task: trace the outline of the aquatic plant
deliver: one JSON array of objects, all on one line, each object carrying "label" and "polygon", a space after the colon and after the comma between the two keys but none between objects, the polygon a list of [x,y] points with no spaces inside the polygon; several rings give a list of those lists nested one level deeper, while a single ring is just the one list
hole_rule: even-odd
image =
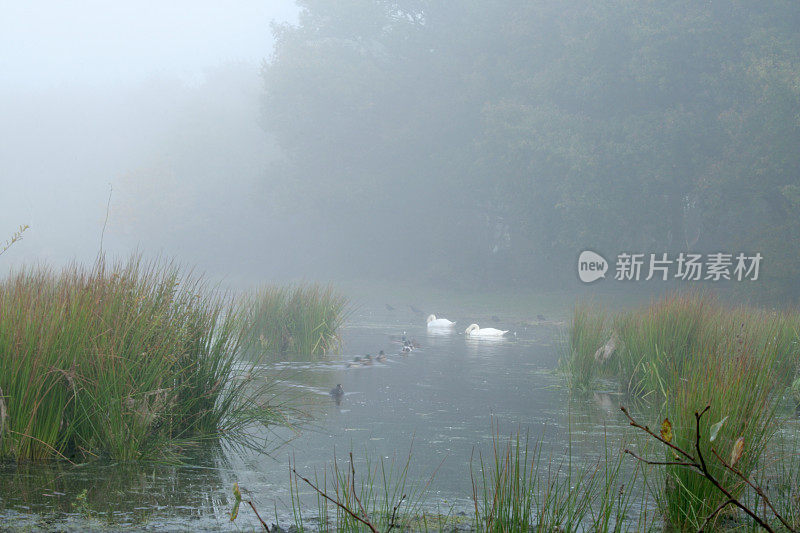
[{"label": "aquatic plant", "polygon": [[[686,373],[680,386],[676,386],[666,401],[666,412],[673,420],[676,445],[690,450],[695,438],[692,431],[698,423],[693,416],[696,406],[711,401],[711,407],[705,412],[709,421],[725,420],[724,424],[715,436],[717,449],[729,450],[740,437],[747,443],[746,453],[738,462],[737,469],[746,477],[750,477],[778,428],[775,418],[776,399],[775,388],[780,352],[776,344],[759,345],[758,341],[743,334],[694,352],[687,362]],[[720,493],[708,477],[686,468],[667,467],[667,479],[664,497],[665,509],[670,522],[698,529],[707,516],[728,497]],[[707,470],[737,496],[744,487],[742,482],[720,462],[710,462]],[[710,444],[705,441],[699,444],[706,457],[711,457]]]},{"label": "aquatic plant", "polygon": [[[800,359],[797,340],[797,314],[772,312],[744,307],[724,307],[707,293],[691,292],[670,295],[642,309],[621,312],[614,316],[603,335],[618,337],[616,350],[611,359],[603,364],[597,362],[566,364],[567,370],[581,373],[569,381],[585,386],[597,375],[617,379],[622,390],[640,398],[646,398],[655,408],[666,412],[675,428],[676,445],[686,449],[691,448],[695,421],[691,415],[698,404],[712,403],[707,415],[713,420],[728,420],[718,437],[719,446],[730,446],[740,436],[748,443],[747,452],[738,465],[739,472],[748,477],[754,472],[778,428],[775,418],[776,405],[784,389],[790,386]],[[697,529],[725,497],[706,476],[693,470],[667,465],[664,490],[655,491],[669,523]],[[588,311],[583,307],[575,316],[576,324],[570,356],[575,361],[588,360],[593,348],[590,343],[575,342],[607,315],[604,310]],[[745,484],[721,464],[712,462],[707,471],[737,495]],[[607,341],[594,341],[597,348]],[[703,443],[705,454],[711,453]]]},{"label": "aquatic plant", "polygon": [[340,347],[339,329],[343,324],[350,311],[349,300],[330,285],[310,284],[294,286],[266,286],[243,298],[242,303],[249,326],[250,350],[258,353],[320,355],[338,351]]},{"label": "aquatic plant", "polygon": [[[352,451],[348,455],[348,460],[344,466],[334,458],[329,477],[327,471],[322,473],[322,479],[315,473],[313,480],[300,474],[294,464],[290,464],[290,485],[295,523],[303,531],[305,520],[299,482],[311,487],[316,497],[318,513],[316,520],[317,530],[322,531],[350,532],[355,531],[389,531],[396,528],[401,531],[408,530],[414,525],[414,530],[418,530],[422,524],[427,531],[427,514],[420,506],[434,476],[422,487],[411,486],[408,482],[408,475],[412,454],[410,450],[404,462],[396,462],[393,458],[388,464],[382,457],[376,464],[367,455],[363,469],[359,469],[358,478]],[[440,527],[444,524],[440,515],[430,519],[431,523],[438,523]]]},{"label": "aquatic plant", "polygon": [[[769,508],[773,517],[787,529],[793,531],[792,527],[776,508],[764,490],[753,482],[742,468],[741,461],[746,455],[746,440],[743,434],[731,444],[717,441],[715,447],[714,443],[728,419],[727,416],[709,428],[707,433],[701,432],[701,420],[711,409],[710,403],[703,410],[694,412],[695,425],[693,438],[689,439],[690,444],[684,443],[678,444],[669,418],[664,419],[659,434],[654,433],[649,427],[642,425],[633,418],[625,407],[620,408],[630,421],[631,425],[641,430],[666,446],[669,451],[666,461],[652,461],[641,457],[629,449],[624,451],[640,461],[652,465],[661,465],[680,471],[691,471],[711,486],[718,497],[701,500],[706,507],[701,514],[697,514],[696,504],[692,509],[681,510],[685,516],[691,514],[692,520],[691,527],[703,532],[728,508],[737,508],[745,513],[762,528],[768,531],[774,531],[769,522],[769,518],[759,515],[759,506],[763,505],[764,513]],[[756,505],[749,506],[739,497],[745,487],[750,487],[757,497]],[[723,450],[723,454],[730,450],[728,460],[721,455],[716,448]]]},{"label": "aquatic plant", "polygon": [[621,473],[621,453],[616,453],[604,442],[603,453],[595,461],[589,460],[577,466],[572,464],[571,445],[566,455],[559,458],[542,456],[542,441],[537,442],[532,448],[527,436],[523,439],[518,431],[503,442],[496,428],[493,432],[493,452],[489,464],[479,455],[477,477],[471,460],[471,473],[476,530],[494,532],[559,531],[587,530],[592,531],[626,531],[635,524],[638,531],[649,529],[646,513],[633,520],[634,491],[624,489],[633,485],[638,475],[638,469],[634,469],[630,479],[623,480]]},{"label": "aquatic plant", "polygon": [[27,224],[25,225],[20,225],[18,228],[6,242],[0,245],[0,255],[2,255],[6,252],[17,242],[21,241],[25,232],[30,228]]},{"label": "aquatic plant", "polygon": [[[687,376],[686,363],[727,343],[733,339],[748,339],[753,349],[777,352],[772,361],[778,368],[774,375],[780,385],[789,387],[795,377],[800,359],[800,314],[788,312],[779,313],[741,306],[729,307],[722,305],[708,293],[694,292],[673,293],[642,308],[620,312],[609,318],[607,310],[586,303],[578,304],[575,308],[561,365],[573,390],[587,390],[598,377],[617,379],[622,389],[637,396],[664,400]],[[594,356],[612,338],[617,340],[614,352],[605,363]]]},{"label": "aquatic plant", "polygon": [[74,264],[57,273],[45,267],[23,268],[0,282],[0,456],[20,459],[73,458],[102,455],[125,459],[159,456],[191,441],[231,432],[254,421],[271,421],[277,413],[259,402],[260,389],[245,379],[233,379],[239,371],[246,377],[248,369],[236,369],[244,331],[240,317],[230,299],[208,291],[200,279],[183,276],[175,265],[164,261],[144,262],[136,255],[126,262],[110,265],[100,256],[90,270]]},{"label": "aquatic plant", "polygon": [[569,383],[572,390],[588,391],[592,386],[595,379],[602,371],[594,357],[597,349],[605,343],[609,334],[606,326],[607,320],[604,310],[596,307],[589,303],[577,303],[574,308],[567,340],[562,343],[562,353],[560,359],[560,365]]}]

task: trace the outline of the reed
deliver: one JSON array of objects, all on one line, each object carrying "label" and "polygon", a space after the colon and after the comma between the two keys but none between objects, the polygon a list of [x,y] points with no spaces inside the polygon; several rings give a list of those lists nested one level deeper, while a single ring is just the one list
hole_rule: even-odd
[{"label": "reed", "polygon": [[[610,317],[605,309],[584,303],[576,306],[561,366],[573,390],[588,390],[599,377],[616,379],[623,390],[637,396],[665,400],[688,374],[686,367],[688,361],[734,339],[748,338],[752,349],[776,351],[774,377],[781,386],[789,387],[795,379],[800,361],[800,314],[793,312],[775,312],[741,306],[725,307],[706,292],[673,293],[643,308],[618,313]],[[617,339],[614,355],[605,363],[597,361],[594,356],[613,336]]]},{"label": "reed", "polygon": [[634,469],[628,478],[622,476],[622,454],[604,443],[595,460],[587,460],[579,465],[573,465],[571,451],[558,459],[542,455],[542,441],[532,446],[528,437],[522,438],[519,432],[503,440],[495,428],[493,432],[493,450],[488,463],[479,455],[478,474],[471,468],[476,530],[492,532],[565,531],[625,531],[635,528],[640,531],[652,529],[655,525],[648,522],[646,513],[633,517],[638,494],[629,488],[635,485],[639,470]]},{"label": "reed", "polygon": [[567,341],[562,344],[562,353],[560,359],[560,366],[569,383],[571,389],[585,392],[590,390],[601,371],[594,357],[596,350],[605,343],[609,334],[607,325],[608,321],[605,311],[589,303],[578,303],[574,308],[569,330]]},{"label": "reed", "polygon": [[[737,464],[737,469],[746,477],[751,477],[760,464],[779,427],[776,418],[776,396],[775,391],[777,363],[780,353],[776,344],[759,345],[759,340],[742,335],[695,352],[687,363],[686,376],[666,402],[666,411],[673,424],[676,446],[692,449],[695,439],[695,413],[700,405],[711,404],[700,431],[708,435],[710,426],[725,419],[713,443],[708,439],[701,439],[701,449],[711,474],[737,498],[746,488],[742,481],[713,458],[712,446],[725,458],[729,457],[734,444],[739,438],[743,438],[745,445],[744,454]],[[700,474],[690,469],[667,466],[662,506],[669,522],[685,528],[699,529],[709,514],[726,500],[725,496]],[[672,460],[671,451],[664,459]]]},{"label": "reed", "polygon": [[110,265],[100,256],[90,270],[75,264],[57,272],[45,267],[29,267],[10,274],[0,286],[0,457],[35,460],[56,457],[72,460],[101,455],[129,459],[160,456],[202,438],[211,438],[258,419],[265,423],[276,414],[268,408],[256,408],[259,391],[248,384],[246,379],[232,379],[239,370],[236,360],[244,339],[241,318],[229,298],[213,294],[199,279],[183,276],[174,264],[163,261],[144,262],[137,255],[126,262]]},{"label": "reed", "polygon": [[305,484],[313,489],[318,514],[313,521],[317,531],[334,532],[388,531],[395,528],[400,531],[415,530],[428,530],[427,522],[441,526],[446,522],[441,515],[428,516],[421,504],[434,476],[423,486],[414,486],[407,481],[412,455],[410,450],[405,459],[388,461],[383,458],[376,462],[367,455],[364,461],[357,468],[352,452],[348,456],[348,461],[338,461],[335,456],[329,471],[314,474],[314,480],[305,477],[296,471],[295,466],[290,467],[290,489],[295,525],[302,531],[308,529],[306,524],[312,522],[304,514],[304,507],[301,487]]},{"label": "reed", "polygon": [[[577,343],[575,339],[591,338],[584,332],[601,330],[596,325],[606,318],[605,310],[582,307],[575,315],[570,355],[572,360],[566,368],[581,374],[570,379],[570,383],[585,386],[598,376],[617,379],[622,390],[647,401],[672,421],[677,445],[689,449],[693,446],[695,420],[693,415],[698,406],[712,405],[704,420],[705,425],[726,419],[714,445],[716,449],[728,451],[736,440],[743,437],[747,451],[737,467],[747,478],[755,472],[778,428],[775,412],[778,401],[796,376],[800,354],[798,346],[798,313],[780,313],[752,308],[723,306],[707,293],[672,294],[641,309],[618,313],[603,330],[603,339]],[[665,487],[657,493],[667,522],[683,528],[699,528],[724,497],[708,480],[693,470],[679,467],[665,467]],[[745,485],[719,463],[713,463],[711,473],[738,496]],[[604,364],[588,358],[612,336],[617,338],[615,353]],[[712,457],[709,442],[704,442],[703,454]]]},{"label": "reed", "polygon": [[341,343],[338,331],[350,313],[349,300],[330,285],[311,284],[295,286],[268,286],[260,288],[253,294],[246,296],[243,301],[247,321],[250,326],[250,346],[253,351],[284,355],[288,354],[321,355],[340,351]]}]

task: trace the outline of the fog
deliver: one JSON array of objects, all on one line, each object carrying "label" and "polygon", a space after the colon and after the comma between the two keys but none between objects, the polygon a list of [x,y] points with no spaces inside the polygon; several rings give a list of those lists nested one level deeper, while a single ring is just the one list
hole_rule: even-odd
[{"label": "fog", "polygon": [[577,289],[576,260],[582,250],[596,250],[612,262],[618,253],[759,252],[765,255],[763,277],[747,290],[796,304],[800,221],[800,123],[798,7],[779,3],[691,6],[584,2],[466,2],[452,5],[377,1],[247,1],[224,7],[215,2],[149,2],[133,4],[30,2],[5,5],[0,23],[0,239],[26,223],[31,229],[2,258],[4,266],[35,262],[91,261],[100,250],[122,258],[137,250],[147,256],[162,255],[234,283],[304,278],[397,280],[462,288],[495,286]]},{"label": "fog", "polygon": [[[178,2],[129,5],[96,2],[82,5],[80,12],[60,2],[34,2],[5,7],[0,27],[0,64],[4,73],[0,94],[0,225],[4,241],[22,223],[31,227],[3,260],[13,265],[38,261],[59,265],[74,259],[91,262],[99,251],[101,236],[106,254],[125,257],[134,249],[148,256],[162,255],[223,277],[232,269],[253,262],[244,234],[253,234],[264,219],[254,211],[255,198],[265,187],[266,165],[277,153],[259,120],[262,85],[260,70],[272,51],[271,22],[295,21],[297,11],[291,2],[238,2],[234,8],[223,8],[217,3]],[[236,258],[223,268],[220,257]]]}]

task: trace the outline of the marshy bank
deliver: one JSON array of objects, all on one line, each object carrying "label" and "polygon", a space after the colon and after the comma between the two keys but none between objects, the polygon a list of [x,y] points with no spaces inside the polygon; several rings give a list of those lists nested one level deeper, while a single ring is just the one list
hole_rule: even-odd
[{"label": "marshy bank", "polygon": [[[297,432],[279,425],[254,430],[264,449],[240,448],[221,440],[217,446],[202,446],[181,465],[125,464],[95,461],[79,468],[58,460],[45,467],[26,463],[5,464],[0,478],[1,518],[42,530],[71,523],[118,529],[259,530],[261,526],[246,501],[252,501],[267,524],[298,525],[308,530],[351,531],[364,527],[331,503],[321,506],[316,491],[289,472],[289,467],[357,510],[353,490],[380,531],[395,523],[419,532],[461,529],[504,531],[555,530],[660,531],[668,521],[667,474],[663,466],[645,465],[621,451],[626,448],[648,458],[670,459],[662,445],[630,425],[618,406],[627,405],[634,418],[657,429],[667,415],[672,422],[675,441],[693,436],[693,426],[682,423],[654,393],[627,393],[627,382],[600,366],[587,393],[572,392],[558,371],[560,330],[544,322],[523,328],[519,324],[536,322],[535,316],[514,317],[517,336],[492,341],[467,339],[459,333],[443,335],[429,331],[399,296],[356,308],[340,331],[341,353],[279,355],[252,368],[253,382],[273,377],[273,398],[295,397],[312,420]],[[777,405],[771,424],[780,424],[750,476],[765,488],[782,515],[796,520],[797,463],[790,461],[796,440],[796,421]],[[732,415],[721,427],[714,445],[726,456],[738,428]],[[426,312],[447,313],[448,317],[466,325],[476,316],[472,309],[462,312],[409,300]],[[727,513],[712,525],[720,529],[755,529],[741,514]],[[348,368],[348,362],[381,349],[389,355],[386,361]],[[403,356],[394,340],[404,331],[421,347]],[[233,483],[238,483],[242,497],[236,521],[229,520],[235,501]],[[339,405],[328,393],[339,382],[345,393]],[[609,340],[610,329],[600,333],[590,356]],[[719,419],[705,415],[702,429],[704,436]],[[748,441],[741,464],[747,464],[753,449]],[[556,310],[544,308],[533,312],[558,318]],[[288,446],[276,450],[270,443],[286,441]],[[488,319],[496,309],[483,305]],[[757,501],[747,489],[742,496]]]},{"label": "marshy bank", "polygon": [[[791,392],[796,389],[800,356],[800,314],[724,305],[707,293],[674,293],[642,308],[615,313],[591,304],[576,305],[561,364],[573,392],[589,392],[612,383],[628,398],[625,402],[648,405],[653,413],[650,424],[656,432],[663,419],[673,446],[689,451],[695,459],[705,456],[708,470],[679,464],[687,458],[675,456],[675,449],[659,449],[649,460],[671,463],[662,467],[660,486],[656,486],[657,511],[663,515],[667,524],[694,530],[720,525],[724,528],[752,523],[731,503],[735,498],[744,500],[775,528],[799,528],[797,499],[800,487],[797,469],[796,399]],[[768,509],[770,499],[759,496],[760,488],[783,512]],[[747,482],[759,478],[761,485]]]},{"label": "marshy bank", "polygon": [[19,460],[59,459],[77,463],[103,456],[116,460],[163,459],[182,454],[187,448],[223,435],[233,439],[256,425],[268,426],[287,423],[269,389],[269,378],[253,379],[262,355],[273,348],[315,352],[335,347],[346,301],[329,287],[266,288],[237,302],[166,261],[145,262],[135,256],[126,262],[110,265],[100,257],[91,269],[72,264],[59,273],[45,267],[30,267],[12,273],[0,283],[0,458]]}]

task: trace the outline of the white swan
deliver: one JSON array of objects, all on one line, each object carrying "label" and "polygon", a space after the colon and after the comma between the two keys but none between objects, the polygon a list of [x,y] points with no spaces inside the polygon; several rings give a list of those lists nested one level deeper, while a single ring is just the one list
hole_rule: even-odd
[{"label": "white swan", "polygon": [[444,318],[437,319],[435,315],[432,314],[427,317],[427,328],[439,328],[452,327],[457,323]]},{"label": "white swan", "polygon": [[506,334],[510,330],[501,330],[493,328],[481,328],[476,324],[471,324],[465,331],[465,335],[472,337],[500,337]]}]

